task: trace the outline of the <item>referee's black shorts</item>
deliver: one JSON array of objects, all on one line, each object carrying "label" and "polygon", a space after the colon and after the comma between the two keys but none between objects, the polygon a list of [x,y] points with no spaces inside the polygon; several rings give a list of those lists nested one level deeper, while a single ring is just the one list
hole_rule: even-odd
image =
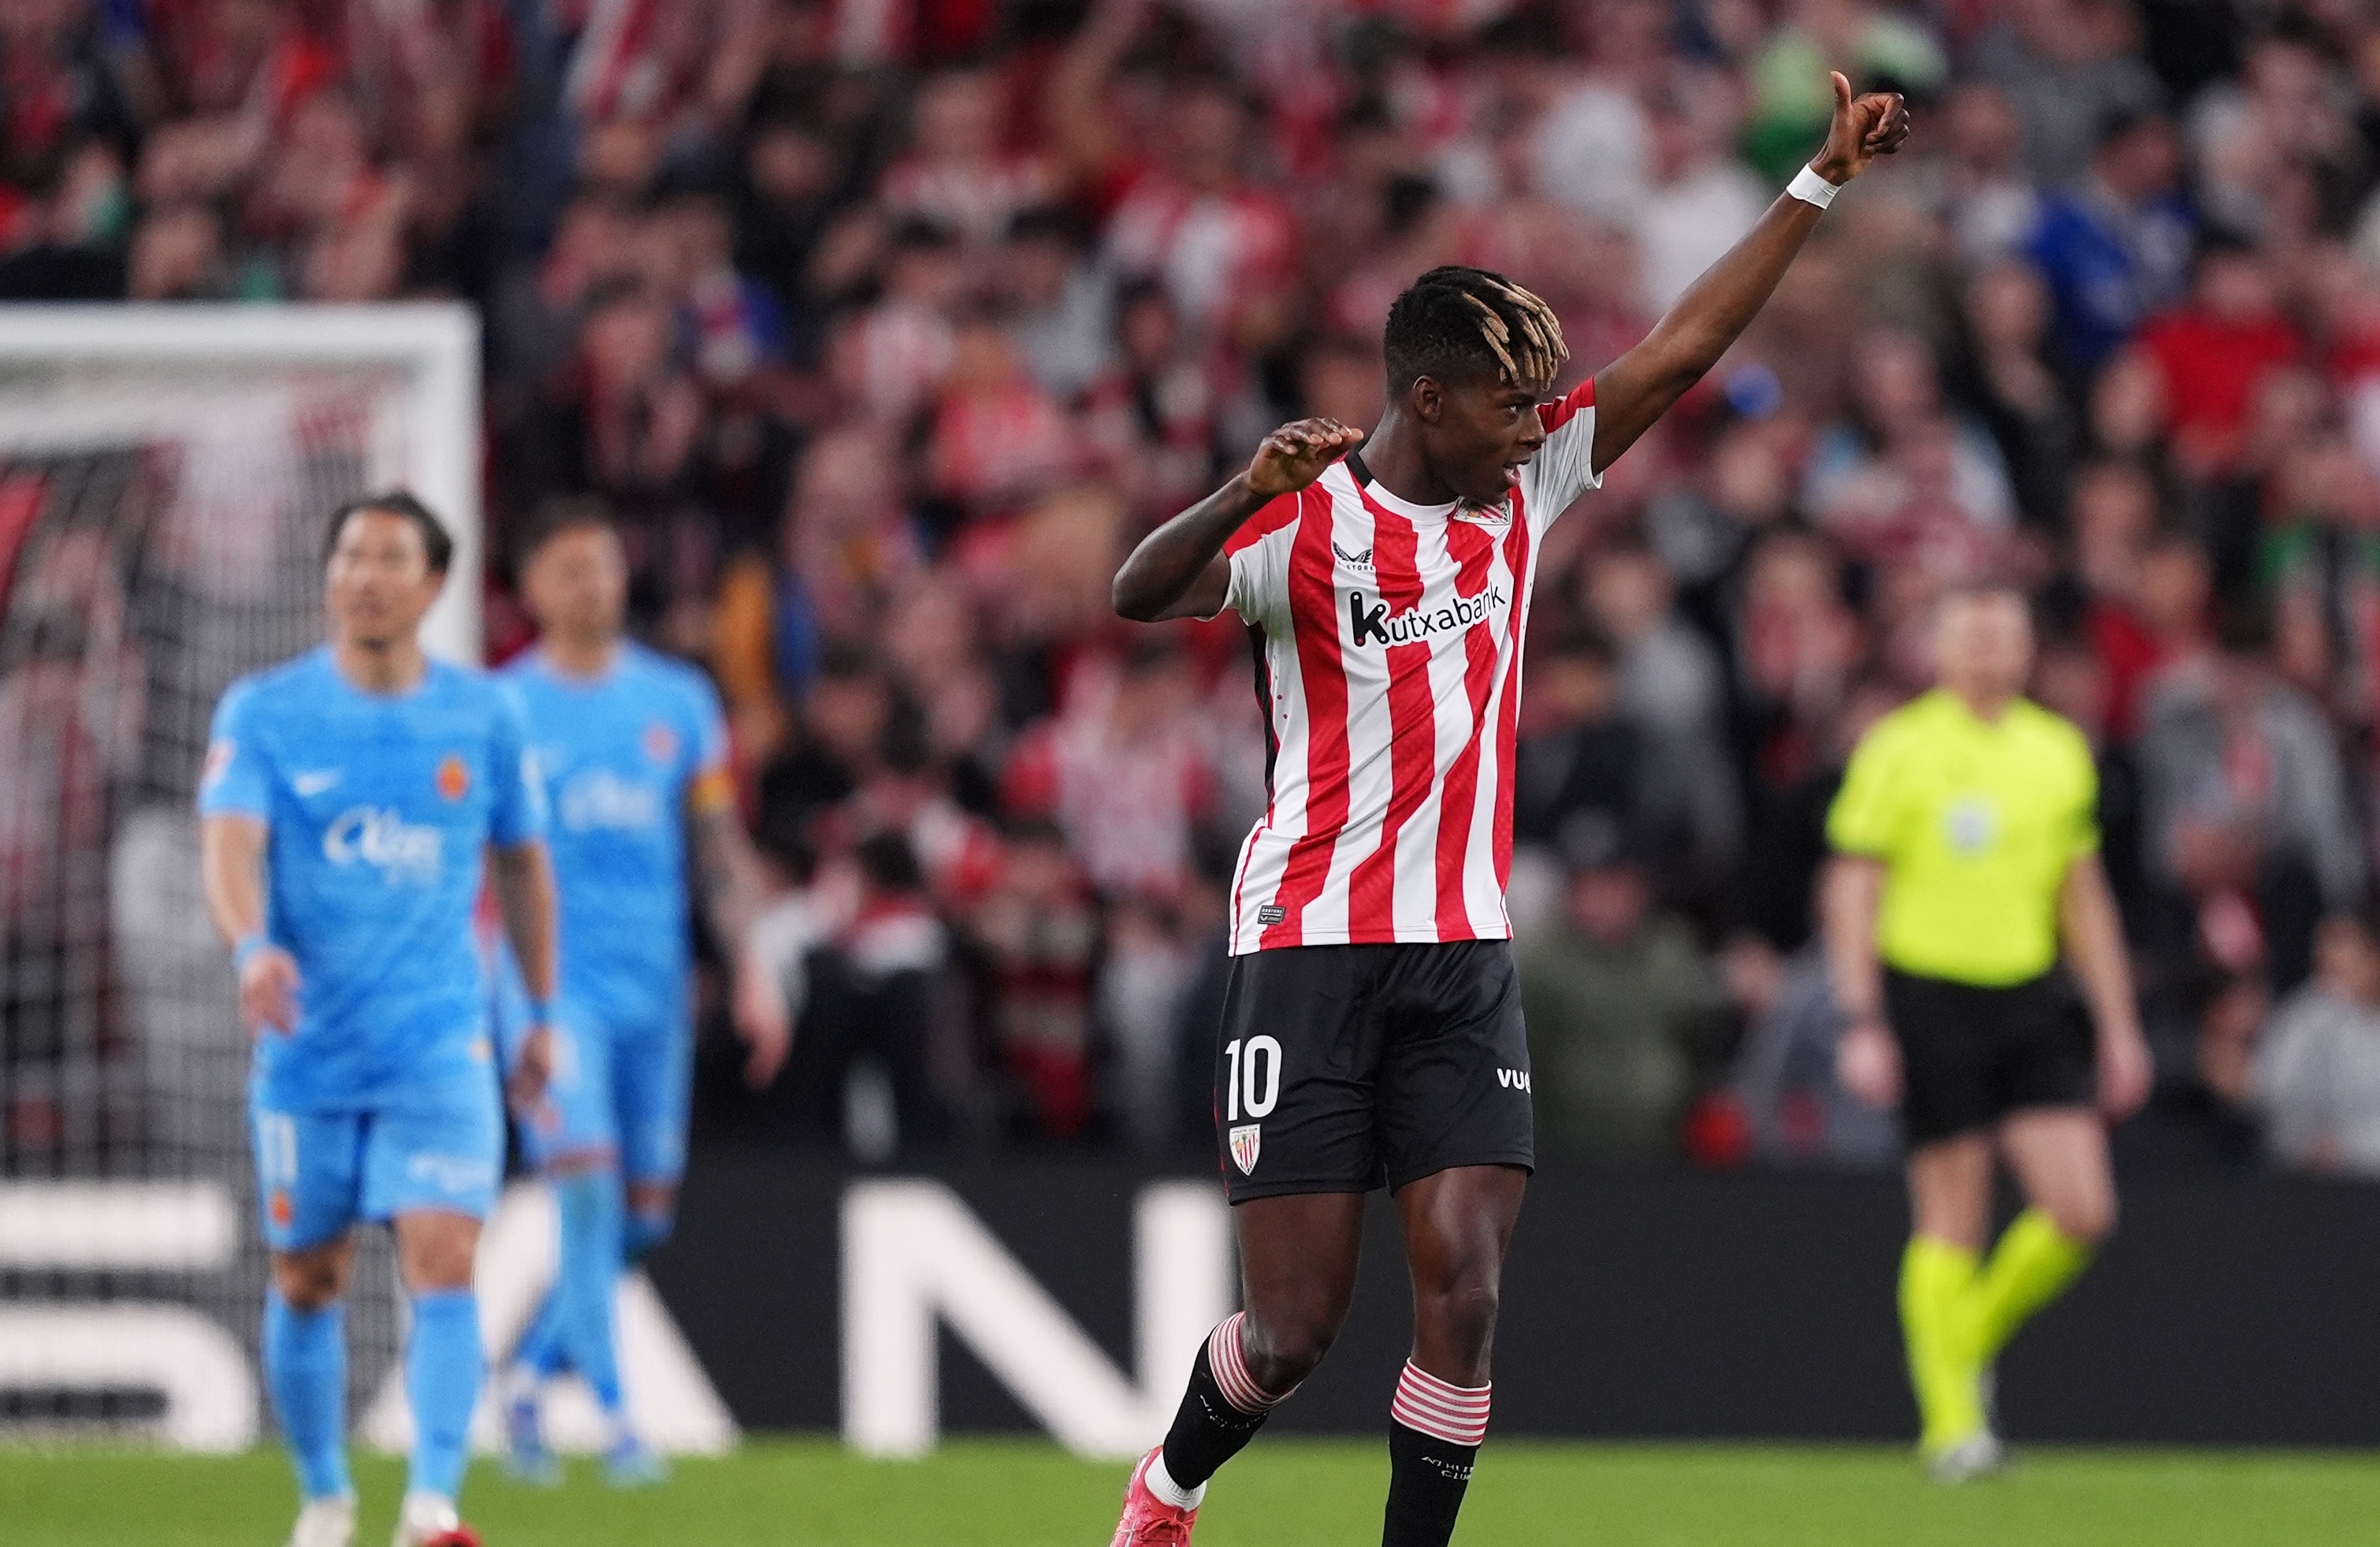
[{"label": "referee's black shorts", "polygon": [[1886,1015],[1900,1052],[1903,1068],[1902,1123],[1911,1148],[1994,1127],[2010,1113],[2028,1108],[2092,1106],[2095,1099],[2095,1075],[2093,1037],[2085,1011],[2063,974],[2056,971],[2008,987],[1978,986],[1886,969],[1884,986]]},{"label": "referee's black shorts", "polygon": [[1449,1168],[1489,1163],[1533,1169],[1534,1145],[1528,1049],[1512,946],[1504,940],[1448,943],[1327,944],[1264,950],[1233,957],[1217,1053],[1217,1118],[1227,1198],[1234,1203],[1270,1196],[1393,1189]]}]

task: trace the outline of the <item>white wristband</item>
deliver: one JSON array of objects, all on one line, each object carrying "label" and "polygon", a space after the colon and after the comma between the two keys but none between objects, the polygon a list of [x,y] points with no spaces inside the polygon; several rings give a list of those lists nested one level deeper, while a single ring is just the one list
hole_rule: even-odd
[{"label": "white wristband", "polygon": [[1840,186],[1827,180],[1811,166],[1804,164],[1784,190],[1791,197],[1821,209],[1827,208],[1840,190]]}]

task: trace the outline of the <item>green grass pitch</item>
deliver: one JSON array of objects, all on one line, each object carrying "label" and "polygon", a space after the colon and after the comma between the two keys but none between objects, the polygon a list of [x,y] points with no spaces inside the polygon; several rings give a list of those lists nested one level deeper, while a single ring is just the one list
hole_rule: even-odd
[{"label": "green grass pitch", "polygon": [[[1925,1485],[1904,1452],[1871,1447],[1572,1444],[1512,1441],[1487,1448],[1456,1541],[1466,1547],[1611,1543],[1611,1547],[2129,1547],[2366,1544],[2380,1539],[2380,1457],[2334,1453],[2030,1450],[2008,1477],[1951,1491]],[[959,1443],[919,1463],[865,1462],[823,1441],[755,1441],[731,1459],[682,1464],[669,1485],[632,1495],[607,1492],[584,1464],[554,1492],[516,1487],[487,1463],[475,1468],[466,1512],[493,1547],[1101,1547],[1108,1540],[1123,1468],[1076,1461],[1042,1443],[992,1441]],[[203,1460],[96,1449],[0,1451],[0,1540],[17,1547],[280,1547],[294,1508],[286,1469],[276,1452]],[[1385,1448],[1363,1442],[1261,1442],[1220,1479],[1201,1520],[1197,1547],[1367,1547],[1378,1541]],[[362,1547],[385,1542],[402,1478],[394,1462],[364,1462]]]}]

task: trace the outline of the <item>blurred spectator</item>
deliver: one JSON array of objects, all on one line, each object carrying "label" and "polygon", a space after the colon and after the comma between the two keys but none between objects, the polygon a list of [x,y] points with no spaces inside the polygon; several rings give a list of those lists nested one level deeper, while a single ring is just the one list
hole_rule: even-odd
[{"label": "blurred spectator", "polygon": [[1748,1119],[1751,1160],[1770,1164],[1881,1172],[1895,1168],[1903,1151],[1896,1115],[1851,1095],[1838,1078],[1836,1050],[1842,1019],[1828,980],[1822,948],[1813,941],[1787,959],[1783,983],[1772,1005],[1749,1026],[1730,1078],[1729,1091]]},{"label": "blurred spectator", "polygon": [[2148,320],[2137,341],[2158,372],[2176,457],[2200,478],[2220,477],[2240,456],[2251,407],[2265,373],[2302,355],[2306,346],[2294,326],[2280,314],[2270,272],[2251,248],[2234,239],[2212,236],[2202,242],[2189,298],[2181,307]]},{"label": "blurred spectator", "polygon": [[1087,878],[1055,823],[1044,821],[1013,822],[1002,839],[994,880],[969,913],[970,933],[988,962],[991,1041],[998,1066],[1019,1090],[1018,1126],[1026,1133],[1058,1139],[1081,1134],[1093,1117],[1093,984],[1099,949],[1099,922]]},{"label": "blurred spectator", "polygon": [[2028,255],[2042,270],[2055,301],[2057,354],[2060,367],[2082,378],[2095,372],[2147,314],[2181,292],[2193,229],[2192,216],[2179,189],[2179,145],[2169,120],[2151,113],[2119,110],[2107,115],[2099,124],[2088,175],[2076,188],[2050,198],[2028,243]]},{"label": "blurred spectator", "polygon": [[2367,864],[2349,805],[2345,774],[2329,732],[2313,702],[2276,679],[2264,655],[2270,634],[2252,621],[2231,623],[2215,651],[2169,675],[2150,700],[2141,748],[2144,847],[2152,874],[2175,890],[2189,913],[2191,933],[2212,961],[2233,973],[2262,968],[2278,988],[2294,987],[2310,970],[2313,923],[2325,913],[2362,905]]},{"label": "blurred spectator", "polygon": [[1523,950],[1519,969],[1530,1039],[1533,1090],[1544,1154],[1609,1164],[1642,1165],[1670,1159],[1678,1152],[1680,1126],[1693,1099],[1708,1085],[1718,1055],[1725,994],[1681,919],[1656,910],[1649,876],[1640,864],[1614,850],[1573,857],[1561,926]]},{"label": "blurred spectator", "polygon": [[2034,178],[2046,188],[2058,189],[2087,166],[2103,125],[2114,115],[2151,112],[2163,104],[2163,87],[2140,57],[2139,20],[2119,0],[2012,0],[1974,49],[1975,72],[2004,93],[2022,126],[2025,160]]},{"label": "blurred spectator", "polygon": [[2275,1161],[2296,1169],[2380,1177],[2380,944],[2368,916],[2341,915],[2325,921],[2318,934],[2313,978],[2279,1005],[2262,1035],[2253,1064],[2253,1100],[2265,1121],[2266,1144]]}]

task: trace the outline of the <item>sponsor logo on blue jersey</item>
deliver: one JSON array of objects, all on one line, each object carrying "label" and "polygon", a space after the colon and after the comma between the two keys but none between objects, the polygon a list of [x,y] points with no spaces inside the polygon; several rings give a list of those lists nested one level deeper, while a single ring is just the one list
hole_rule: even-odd
[{"label": "sponsor logo on blue jersey", "polygon": [[323,858],[339,866],[364,864],[377,868],[389,882],[431,883],[437,881],[443,863],[443,833],[434,826],[407,822],[400,812],[393,809],[357,806],[341,814],[326,828],[322,842]]}]

